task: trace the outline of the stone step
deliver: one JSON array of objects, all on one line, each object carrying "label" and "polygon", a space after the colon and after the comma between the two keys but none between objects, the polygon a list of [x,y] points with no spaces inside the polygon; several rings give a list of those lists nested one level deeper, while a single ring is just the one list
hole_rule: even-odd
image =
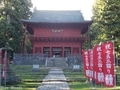
[{"label": "stone step", "polygon": [[56,66],[57,67],[66,66],[66,59],[64,58],[53,58],[55,59],[51,58],[48,58],[47,61],[47,66],[49,67]]}]

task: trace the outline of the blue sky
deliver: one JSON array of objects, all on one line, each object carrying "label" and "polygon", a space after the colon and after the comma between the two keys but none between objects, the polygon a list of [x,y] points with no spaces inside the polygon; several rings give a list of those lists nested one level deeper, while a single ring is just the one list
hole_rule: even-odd
[{"label": "blue sky", "polygon": [[86,20],[90,20],[90,19],[92,15],[92,6],[94,2],[94,0],[32,0],[32,2],[35,8],[35,5],[37,9],[40,10],[81,10],[82,14],[83,12],[84,17]]}]

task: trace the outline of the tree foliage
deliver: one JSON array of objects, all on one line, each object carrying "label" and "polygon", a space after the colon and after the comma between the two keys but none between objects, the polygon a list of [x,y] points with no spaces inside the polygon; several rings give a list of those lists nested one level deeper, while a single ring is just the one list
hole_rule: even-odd
[{"label": "tree foliage", "polygon": [[92,45],[99,44],[101,42],[114,40],[115,44],[115,49],[116,53],[120,58],[120,32],[119,34],[120,30],[120,0],[96,0],[96,1],[93,7],[93,18],[92,16],[93,23],[91,27],[91,35]]},{"label": "tree foliage", "polygon": [[24,26],[22,24],[21,20],[24,19],[28,19],[30,17],[31,13],[30,9],[32,6],[31,0],[0,0],[0,2],[2,5],[0,8],[0,47],[4,47],[5,43],[5,42],[9,42],[10,46],[14,49],[15,52],[21,52],[23,45],[23,38],[24,38],[23,34],[24,30]]}]

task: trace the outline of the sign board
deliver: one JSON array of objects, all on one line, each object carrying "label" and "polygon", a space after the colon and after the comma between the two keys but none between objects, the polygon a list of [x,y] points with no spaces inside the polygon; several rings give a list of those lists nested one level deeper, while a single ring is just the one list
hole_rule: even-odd
[{"label": "sign board", "polygon": [[39,69],[39,65],[38,64],[34,64],[33,67],[33,69]]},{"label": "sign board", "polygon": [[74,71],[79,70],[80,70],[80,65],[73,65],[73,69]]}]

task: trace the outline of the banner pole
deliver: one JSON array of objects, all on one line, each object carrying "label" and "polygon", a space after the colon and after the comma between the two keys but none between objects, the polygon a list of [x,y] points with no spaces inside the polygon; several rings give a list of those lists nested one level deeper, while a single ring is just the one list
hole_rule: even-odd
[{"label": "banner pole", "polygon": [[96,90],[96,80],[95,82],[95,90]]},{"label": "banner pole", "polygon": [[93,79],[91,77],[90,80],[92,90],[94,90],[93,81]]},{"label": "banner pole", "polygon": [[2,78],[1,80],[1,75],[2,63],[2,49],[0,49],[0,89],[1,87],[1,82]]},{"label": "banner pole", "polygon": [[114,47],[115,45],[114,40],[112,40],[113,44],[113,49],[114,61],[114,90],[116,90],[116,75],[115,62],[115,56]]},{"label": "banner pole", "polygon": [[6,73],[7,75],[6,69],[7,71],[7,50],[5,50],[4,57],[4,74],[5,72],[4,77],[4,82],[5,88],[4,89],[6,90],[6,75],[7,77]]},{"label": "banner pole", "polygon": [[0,89],[1,87],[1,79],[2,81],[1,76],[1,69],[2,65],[0,61]]}]

